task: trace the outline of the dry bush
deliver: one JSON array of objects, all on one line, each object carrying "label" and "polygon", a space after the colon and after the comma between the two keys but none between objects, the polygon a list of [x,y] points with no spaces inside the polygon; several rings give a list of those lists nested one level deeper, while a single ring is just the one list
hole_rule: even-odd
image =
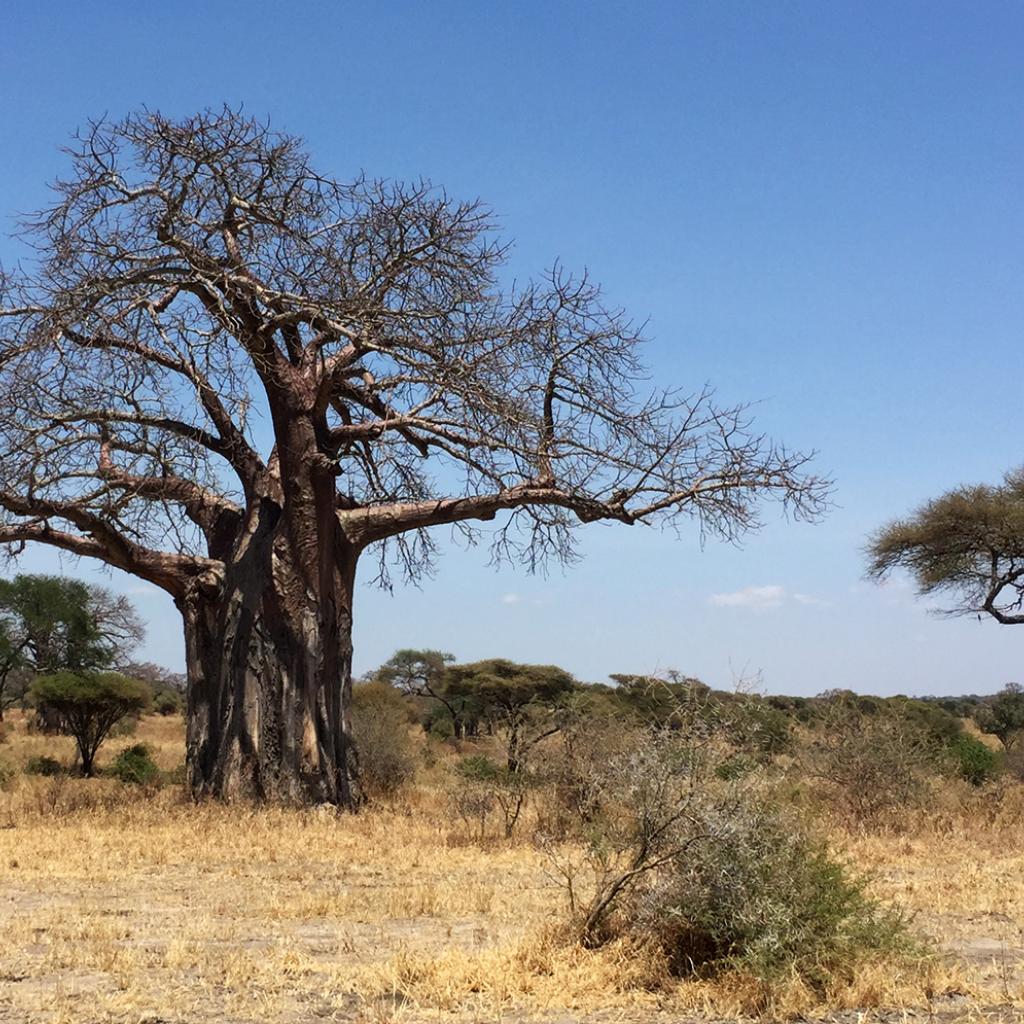
[{"label": "dry bush", "polygon": [[821,992],[840,976],[850,976],[858,962],[874,954],[911,951],[905,919],[900,913],[885,909],[866,894],[867,879],[856,876],[830,854],[823,842],[811,838],[800,823],[768,803],[745,798],[724,809],[711,807],[704,826],[708,838],[660,871],[627,902],[633,927],[656,935],[674,971],[686,973],[737,968],[769,983],[792,974]]},{"label": "dry bush", "polygon": [[587,797],[586,842],[582,849],[565,848],[552,842],[544,843],[553,874],[564,885],[572,924],[584,945],[597,946],[609,937],[609,918],[620,908],[622,899],[643,878],[706,839],[700,806],[706,795],[695,783],[698,751],[679,743],[675,734],[662,729],[636,734],[634,748],[622,754],[590,763],[586,778]]},{"label": "dry bush", "polygon": [[943,751],[939,743],[920,723],[896,710],[884,706],[866,712],[854,701],[838,697],[828,702],[808,742],[799,770],[822,785],[830,803],[843,819],[852,824],[875,827],[896,827],[907,810],[925,803],[931,792],[930,781],[943,766]]},{"label": "dry bush", "polygon": [[602,766],[612,759],[626,754],[636,747],[638,737],[645,731],[620,714],[615,706],[586,694],[577,694],[566,702],[561,729],[556,741],[543,751],[540,769],[550,783],[550,801],[538,830],[545,839],[561,839],[582,833],[600,809],[604,791]]},{"label": "dry bush", "polygon": [[582,826],[583,846],[574,846],[551,839],[543,843],[552,874],[565,889],[572,928],[585,946],[595,947],[622,935],[643,943],[654,938],[672,968],[683,973],[737,966],[766,983],[788,973],[820,990],[834,971],[900,945],[906,933],[900,916],[885,912],[865,894],[865,883],[852,876],[771,800],[766,773],[747,758],[741,771],[727,716],[716,712],[710,697],[703,695],[673,715],[673,726],[632,731],[626,749],[607,757],[598,749],[585,758],[578,747],[571,753]]},{"label": "dry bush", "polygon": [[489,818],[500,816],[501,834],[504,839],[511,839],[526,806],[529,795],[538,785],[538,778],[532,773],[522,769],[513,771],[483,755],[474,755],[462,758],[451,767],[448,795],[452,809],[467,828],[471,839],[477,842],[486,841]]},{"label": "dry bush", "polygon": [[31,789],[31,802],[29,806],[39,817],[53,819],[61,819],[85,813],[112,810],[132,799],[118,791],[121,787],[112,787],[98,781],[83,781],[65,773],[46,778],[42,784]]},{"label": "dry bush", "polygon": [[358,762],[360,784],[369,796],[391,797],[414,778],[417,764],[415,747],[410,734],[409,710],[406,702],[396,689],[384,683],[372,682],[356,685],[353,689],[352,714],[352,731]]}]

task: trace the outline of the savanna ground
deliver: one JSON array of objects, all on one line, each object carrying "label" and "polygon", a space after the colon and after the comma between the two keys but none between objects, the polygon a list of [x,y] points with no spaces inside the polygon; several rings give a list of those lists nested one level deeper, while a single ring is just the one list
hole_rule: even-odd
[{"label": "savanna ground", "polygon": [[[937,807],[907,816],[899,830],[858,832],[832,824],[831,842],[856,867],[873,873],[873,893],[910,911],[915,931],[931,940],[930,953],[866,962],[823,994],[783,979],[766,999],[763,987],[735,972],[704,980],[669,979],[655,952],[620,941],[586,951],[560,933],[565,898],[525,820],[512,840],[476,841],[446,803],[440,757],[403,795],[355,814],[190,803],[174,784],[150,791],[109,780],[20,775],[29,758],[46,754],[72,761],[71,739],[31,735],[21,712],[10,714],[0,756],[16,772],[0,796],[0,1022],[209,1022],[355,1020],[398,1021],[717,1019],[763,1013],[858,1021],[903,1019],[1024,1019],[1024,856],[1021,852],[1024,794],[1016,783],[977,793],[951,789]],[[111,739],[100,755],[101,765],[130,743],[145,741],[168,772],[182,762],[182,719],[146,716],[134,737]]]}]

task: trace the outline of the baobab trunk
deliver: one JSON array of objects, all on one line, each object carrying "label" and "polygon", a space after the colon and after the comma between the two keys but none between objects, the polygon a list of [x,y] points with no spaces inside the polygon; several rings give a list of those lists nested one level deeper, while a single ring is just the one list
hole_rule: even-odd
[{"label": "baobab trunk", "polygon": [[354,554],[342,551],[332,560],[327,587],[310,585],[309,574],[298,570],[281,535],[272,527],[252,532],[240,558],[229,564],[219,594],[195,593],[183,601],[188,679],[187,766],[190,787],[194,798],[249,799],[295,803],[328,803],[350,808],[359,802],[355,773],[355,755],[350,729],[352,594],[356,567]]}]

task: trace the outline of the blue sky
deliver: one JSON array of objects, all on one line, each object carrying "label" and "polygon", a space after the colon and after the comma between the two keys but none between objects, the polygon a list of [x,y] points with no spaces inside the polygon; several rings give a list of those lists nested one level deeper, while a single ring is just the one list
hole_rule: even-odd
[{"label": "blue sky", "polygon": [[[656,379],[692,386],[711,380],[724,401],[758,400],[758,423],[790,445],[820,450],[819,465],[836,479],[836,511],[815,527],[776,521],[738,548],[639,529],[592,527],[584,537],[584,564],[543,578],[487,568],[480,551],[450,551],[423,590],[359,591],[356,668],[368,669],[400,646],[435,646],[467,659],[494,655],[563,665],[586,679],[675,667],[720,686],[757,672],[770,692],[812,693],[837,685],[872,692],[986,692],[1023,677],[1024,632],[975,621],[936,618],[901,580],[883,588],[863,582],[863,544],[871,529],[958,482],[990,480],[1024,461],[1020,424],[1024,311],[1024,6],[1007,3],[400,3],[25,3],[5,4],[0,48],[0,217],[45,204],[45,183],[64,169],[57,149],[87,118],[148,105],[176,115],[224,102],[237,103],[306,139],[318,165],[330,174],[430,178],[456,195],[485,198],[515,244],[510,272],[524,277],[559,258],[570,268],[587,267],[613,298],[649,324],[648,360]],[[177,667],[182,661],[181,629],[169,600],[134,581],[113,576],[107,582],[132,594],[151,626],[145,656]],[[56,556],[37,550],[21,558],[24,569],[54,569]],[[17,258],[18,244],[4,238],[0,259]],[[65,562],[67,572],[93,575],[86,563]]]}]

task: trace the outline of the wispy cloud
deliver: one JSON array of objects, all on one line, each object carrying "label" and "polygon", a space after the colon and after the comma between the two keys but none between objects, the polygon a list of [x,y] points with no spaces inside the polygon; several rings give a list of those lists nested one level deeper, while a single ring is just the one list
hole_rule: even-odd
[{"label": "wispy cloud", "polygon": [[765,585],[763,586],[749,586],[737,591],[712,595],[709,599],[710,604],[720,607],[734,607],[758,609],[765,609],[778,607],[784,602],[786,595],[783,587],[776,585]]},{"label": "wispy cloud", "polygon": [[707,603],[717,607],[741,608],[759,611],[776,609],[788,604],[796,604],[805,606],[828,607],[830,602],[812,595],[798,592],[789,593],[782,585],[752,585],[736,591],[711,595]]},{"label": "wispy cloud", "polygon": [[508,605],[512,605],[520,603],[521,599],[520,595],[516,593],[506,593],[501,598],[501,603]]}]

